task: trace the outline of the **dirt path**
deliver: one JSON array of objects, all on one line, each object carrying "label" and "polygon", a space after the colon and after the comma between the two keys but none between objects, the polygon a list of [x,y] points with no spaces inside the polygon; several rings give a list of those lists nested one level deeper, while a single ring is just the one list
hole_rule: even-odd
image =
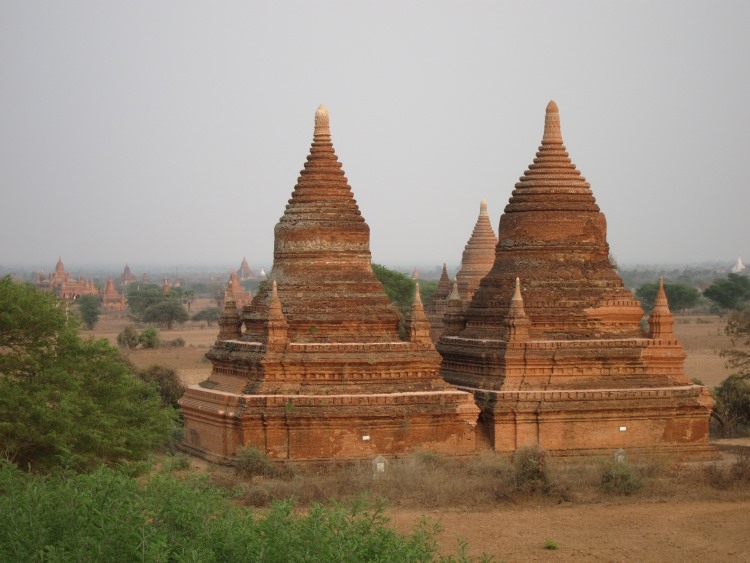
[{"label": "dirt path", "polygon": [[[714,501],[656,502],[546,507],[513,507],[483,512],[451,511],[415,511],[393,510],[388,513],[394,528],[407,533],[424,513],[431,521],[441,522],[440,544],[444,553],[455,553],[458,537],[468,542],[470,555],[478,556],[484,553],[493,556],[495,561],[551,561],[555,560],[611,562],[628,561],[651,562],[692,561],[741,562],[750,561],[750,499],[733,502]],[[554,541],[559,547],[555,550],[545,549],[546,541]]]}]

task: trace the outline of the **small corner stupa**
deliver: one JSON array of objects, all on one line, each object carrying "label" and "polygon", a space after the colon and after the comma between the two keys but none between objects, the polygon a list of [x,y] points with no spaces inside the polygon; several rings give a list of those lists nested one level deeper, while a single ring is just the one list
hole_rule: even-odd
[{"label": "small corner stupa", "polygon": [[436,347],[443,357],[442,376],[461,389],[473,391],[482,407],[481,428],[496,451],[509,452],[532,444],[560,454],[610,453],[618,448],[650,454],[672,454],[681,458],[699,459],[716,455],[708,440],[708,423],[713,402],[706,387],[692,384],[684,372],[685,351],[672,332],[673,321],[662,289],[649,322],[648,335],[641,329],[642,310],[610,264],[605,220],[586,181],[572,163],[562,139],[558,109],[553,101],[547,107],[542,143],[533,162],[517,184],[500,220],[494,263],[462,315],[454,294],[444,320],[445,330]]},{"label": "small corner stupa", "polygon": [[241,446],[254,446],[274,460],[372,459],[378,455],[394,455],[416,450],[455,454],[474,452],[478,410],[471,394],[457,390],[440,378],[440,358],[429,336],[429,327],[418,293],[415,298],[405,342],[399,338],[399,317],[372,269],[368,227],[360,211],[331,143],[328,110],[321,105],[316,112],[314,134],[310,152],[284,213],[275,228],[274,261],[268,282],[261,284],[251,303],[238,314],[233,302],[227,301],[219,338],[207,355],[213,366],[208,380],[190,387],[180,402],[185,421],[184,448],[209,459],[230,460]]}]

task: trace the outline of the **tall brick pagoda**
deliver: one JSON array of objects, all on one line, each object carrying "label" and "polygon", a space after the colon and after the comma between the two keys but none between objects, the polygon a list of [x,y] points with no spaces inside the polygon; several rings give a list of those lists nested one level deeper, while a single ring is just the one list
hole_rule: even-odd
[{"label": "tall brick pagoda", "polygon": [[643,312],[610,264],[605,217],[600,211],[589,186],[570,159],[563,143],[557,106],[551,101],[547,108],[542,143],[533,162],[517,184],[500,220],[494,264],[482,281],[464,315],[456,310],[445,318],[445,332],[436,346],[443,357],[442,376],[461,389],[474,391],[482,410],[482,426],[496,451],[512,451],[522,446],[538,444],[546,450],[564,453],[610,452],[622,447],[632,451],[670,453],[691,459],[714,455],[708,443],[708,424],[712,401],[706,387],[691,384],[684,372],[685,352],[671,331],[672,321],[663,291],[651,316],[649,334],[644,333],[640,324]]},{"label": "tall brick pagoda", "polygon": [[230,275],[230,279],[224,295],[224,306],[231,295],[231,301],[235,301],[236,307],[241,308],[252,301],[252,295],[250,291],[244,290],[239,279],[237,272],[233,271]]},{"label": "tall brick pagoda", "polygon": [[429,336],[429,327],[418,294],[411,314],[407,342],[398,338],[399,317],[372,270],[368,226],[362,216],[331,143],[328,112],[323,105],[316,111],[313,141],[309,155],[285,211],[275,228],[274,263],[267,282],[261,285],[251,304],[238,313],[230,300],[220,323],[220,336],[207,356],[213,364],[211,376],[203,383],[189,387],[181,402],[185,420],[185,448],[210,459],[231,459],[242,445],[254,445],[275,460],[307,460],[373,458],[380,454],[399,454],[414,450],[461,454],[475,450],[475,425],[479,412],[470,393],[458,391],[443,381],[439,375],[440,359]]},{"label": "tall brick pagoda", "polygon": [[471,235],[463,251],[461,267],[456,276],[459,294],[462,300],[468,304],[479,286],[480,282],[493,266],[495,258],[495,248],[498,241],[491,224],[488,213],[486,200],[482,200],[480,206],[480,212]]}]

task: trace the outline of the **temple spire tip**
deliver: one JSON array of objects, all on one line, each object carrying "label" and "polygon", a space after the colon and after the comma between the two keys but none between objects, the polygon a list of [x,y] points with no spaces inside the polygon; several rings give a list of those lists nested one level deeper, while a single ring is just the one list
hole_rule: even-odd
[{"label": "temple spire tip", "polygon": [[328,109],[324,104],[320,104],[317,109],[315,115],[315,128],[314,135],[330,135],[329,120],[329,113]]},{"label": "temple spire tip", "polygon": [[548,104],[546,110],[544,132],[542,142],[542,144],[562,144],[563,140],[562,139],[558,106],[553,99]]},{"label": "temple spire tip", "polygon": [[486,199],[482,199],[480,205],[480,215],[486,215],[488,214],[487,209],[487,203]]}]

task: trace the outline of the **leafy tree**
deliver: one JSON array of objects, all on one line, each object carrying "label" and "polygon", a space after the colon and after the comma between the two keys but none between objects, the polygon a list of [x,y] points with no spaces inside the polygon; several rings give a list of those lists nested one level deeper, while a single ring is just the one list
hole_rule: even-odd
[{"label": "leafy tree", "polygon": [[724,430],[728,435],[745,435],[750,429],[750,379],[749,375],[732,374],[713,390],[713,394],[715,401],[714,409],[722,421]]},{"label": "leafy tree", "polygon": [[162,326],[168,330],[172,329],[175,323],[181,324],[189,320],[189,315],[183,306],[179,301],[170,299],[152,305],[143,311],[140,317],[143,322],[152,323]]},{"label": "leafy tree", "polygon": [[748,305],[750,301],[750,279],[746,276],[738,274],[730,273],[727,278],[715,280],[704,292],[704,296],[710,299],[720,307],[724,309],[735,310],[739,311]]},{"label": "leafy tree", "polygon": [[438,282],[434,280],[423,280],[419,282],[420,286],[420,294],[422,302],[426,306],[430,301],[434,292],[436,291],[438,286]]},{"label": "leafy tree", "polygon": [[92,330],[98,322],[100,315],[100,309],[99,298],[94,295],[82,295],[76,302],[79,314],[84,325],[87,329]]},{"label": "leafy tree", "polygon": [[126,297],[129,310],[133,315],[137,317],[145,311],[148,307],[164,301],[167,299],[161,287],[154,284],[131,284],[128,288]]},{"label": "leafy tree", "polygon": [[129,349],[134,349],[140,344],[140,336],[134,325],[130,324],[125,326],[122,332],[117,335],[117,344],[121,347]]},{"label": "leafy tree", "polygon": [[101,463],[117,463],[124,460],[143,458],[156,447],[167,443],[175,427],[176,413],[171,409],[164,409],[155,390],[133,377],[130,369],[113,347],[105,340],[83,339],[79,336],[77,318],[66,315],[64,305],[51,295],[24,284],[17,284],[8,277],[0,279],[0,430],[0,455],[23,468],[39,471],[62,465],[85,470]]},{"label": "leafy tree", "polygon": [[733,312],[729,316],[725,331],[730,338],[732,345],[731,349],[722,350],[721,354],[728,359],[727,366],[736,369],[738,374],[744,377],[750,377],[750,306],[740,311]]},{"label": "leafy tree", "polygon": [[[668,284],[664,283],[664,290],[668,300],[671,312],[683,312],[698,305],[701,298],[700,292],[693,286],[683,283]],[[653,307],[659,285],[658,282],[643,284],[636,292],[636,298],[640,300],[646,311],[650,311]]]},{"label": "leafy tree", "polygon": [[156,385],[160,394],[164,405],[174,407],[175,409],[179,408],[178,402],[185,392],[185,387],[176,371],[174,369],[161,365],[153,365],[145,369],[138,370],[136,374],[141,380],[147,383]]},{"label": "leafy tree", "polygon": [[161,340],[159,331],[155,327],[151,326],[143,330],[139,336],[138,340],[140,344],[143,348],[148,348],[153,349],[161,347]]},{"label": "leafy tree", "polygon": [[217,307],[213,307],[202,310],[193,316],[192,319],[194,321],[204,321],[209,325],[207,326],[212,326],[213,323],[218,321],[221,315],[221,311]]},{"label": "leafy tree", "polygon": [[391,270],[384,266],[372,263],[372,267],[376,276],[383,285],[386,293],[391,300],[397,307],[404,317],[408,316],[414,296],[415,288],[415,282],[405,275],[401,273]]}]

